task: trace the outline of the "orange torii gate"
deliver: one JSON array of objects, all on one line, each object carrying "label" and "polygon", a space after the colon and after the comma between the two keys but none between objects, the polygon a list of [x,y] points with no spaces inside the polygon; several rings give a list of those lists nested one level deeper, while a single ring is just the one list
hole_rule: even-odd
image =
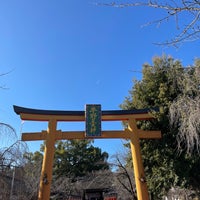
[{"label": "orange torii gate", "polygon": [[[42,110],[26,108],[17,106],[13,106],[16,114],[19,114],[22,120],[37,121],[48,121],[48,127],[47,131],[44,131],[32,133],[22,133],[22,141],[45,140],[45,149],[40,180],[39,192],[38,196],[38,200],[49,200],[50,196],[50,189],[52,178],[52,169],[54,156],[55,144],[55,140],[61,140],[65,139],[69,140],[74,139],[91,139],[119,138],[130,139],[131,148],[134,170],[136,188],[138,200],[149,200],[148,190],[147,188],[141,154],[139,142],[139,139],[157,139],[161,138],[161,131],[146,131],[138,129],[136,122],[139,120],[148,120],[154,118],[150,113],[149,109],[120,110],[113,110],[101,111],[100,105],[86,105],[86,111],[69,111],[47,110]],[[86,131],[65,131],[57,130],[57,122],[61,121],[63,122],[86,121]],[[126,130],[101,131],[101,121],[124,121],[128,123],[128,128],[124,129]],[[97,133],[93,133],[97,131]]]}]

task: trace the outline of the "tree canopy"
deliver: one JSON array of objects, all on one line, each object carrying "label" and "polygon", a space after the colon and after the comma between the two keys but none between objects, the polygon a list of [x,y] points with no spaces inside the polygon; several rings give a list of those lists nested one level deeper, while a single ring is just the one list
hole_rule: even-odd
[{"label": "tree canopy", "polygon": [[[162,140],[141,140],[141,147],[147,179],[148,187],[154,199],[161,199],[162,196],[168,192],[170,188],[175,187],[191,188],[195,190],[200,190],[199,186],[200,178],[198,170],[200,167],[200,157],[198,153],[198,149],[193,147],[198,145],[192,146],[193,152],[193,154],[188,154],[187,149],[191,147],[185,135],[190,133],[187,128],[188,122],[184,125],[183,120],[187,121],[190,116],[190,113],[186,114],[184,111],[180,119],[181,107],[186,105],[180,105],[178,109],[174,110],[173,106],[175,106],[179,100],[179,98],[187,98],[194,99],[198,97],[199,85],[194,88],[194,92],[191,88],[185,93],[187,84],[183,85],[187,82],[186,76],[193,84],[196,78],[193,74],[199,69],[198,61],[193,65],[195,66],[183,67],[180,61],[176,60],[171,57],[164,56],[162,57],[155,57],[153,60],[153,65],[147,64],[143,64],[143,75],[142,80],[138,80],[134,81],[134,85],[130,91],[130,95],[126,97],[121,107],[124,109],[160,107],[160,111],[155,114],[156,120],[141,122],[137,125],[144,129],[159,129],[162,133]],[[194,141],[198,141],[199,135],[200,133],[198,128],[196,131],[196,135],[187,136],[195,138]],[[176,119],[173,124],[175,126],[170,126],[170,114],[173,110],[173,116],[171,119]],[[182,132],[182,124],[185,126],[185,133]],[[130,155],[127,160],[128,161],[132,160],[131,159]],[[176,150],[181,146],[181,151]],[[196,120],[199,121],[199,119],[196,115]],[[181,138],[181,133],[184,136]]]},{"label": "tree canopy", "polygon": [[[54,160],[53,173],[56,177],[65,176],[66,176],[73,179],[79,177],[87,175],[87,173],[94,171],[103,170],[109,169],[109,165],[107,161],[108,157],[109,156],[107,152],[103,152],[100,148],[92,146],[93,140],[78,140],[74,139],[76,140],[61,140],[56,142]],[[28,157],[30,157],[29,162],[37,163],[38,161],[42,159],[42,153],[44,149],[44,145],[41,146],[41,151],[39,152],[31,153]]]},{"label": "tree canopy", "polygon": [[107,162],[108,157],[108,153],[104,152],[101,151],[101,149],[92,145],[92,140],[69,140],[67,141],[58,141],[56,145],[54,169],[54,174],[55,174],[59,176],[64,175],[72,177],[78,177],[83,176],[90,172],[95,171],[101,170],[110,168]]}]

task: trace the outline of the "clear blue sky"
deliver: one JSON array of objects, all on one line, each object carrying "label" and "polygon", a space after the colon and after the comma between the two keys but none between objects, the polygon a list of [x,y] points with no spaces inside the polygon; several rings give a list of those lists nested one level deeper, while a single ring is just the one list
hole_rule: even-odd
[{"label": "clear blue sky", "polygon": [[[169,39],[176,27],[174,19],[158,27],[154,26],[140,27],[145,23],[163,16],[163,12],[156,9],[140,8],[118,8],[94,5],[97,2],[109,2],[101,0],[61,0],[57,1],[53,0],[8,0],[0,2],[0,73],[10,72],[9,74],[0,78],[0,84],[9,88],[6,90],[1,90],[0,111],[0,120],[13,126],[16,130],[20,139],[20,132],[21,128],[23,132],[34,131],[39,131],[47,128],[46,124],[25,122],[22,127],[20,117],[13,112],[13,105],[42,109],[65,110],[84,110],[84,104],[101,104],[103,110],[110,110],[119,109],[119,106],[127,95],[132,86],[132,81],[134,78],[141,79],[141,74],[134,71],[141,71],[142,65],[146,62],[151,63],[154,56],[169,55],[182,61],[184,65],[192,64],[195,58],[199,57],[199,42],[193,42],[182,45],[179,49],[156,46],[152,43]],[[97,140],[95,144],[112,155],[119,151],[122,145],[122,140]],[[31,151],[39,150],[39,142],[28,142]],[[70,129],[77,130],[84,128],[83,124],[74,124],[70,125]],[[110,129],[117,129],[122,127],[117,123],[104,125]]]}]

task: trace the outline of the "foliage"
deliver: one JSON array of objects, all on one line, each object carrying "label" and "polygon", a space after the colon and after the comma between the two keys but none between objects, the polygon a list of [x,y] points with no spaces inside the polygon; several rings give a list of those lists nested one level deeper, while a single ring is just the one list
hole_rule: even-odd
[{"label": "foliage", "polygon": [[104,152],[102,152],[100,148],[94,147],[91,140],[69,140],[67,141],[58,141],[56,144],[55,158],[54,169],[54,174],[58,176],[65,175],[72,178],[76,177],[80,177],[85,175],[90,172],[95,171],[101,170],[110,168],[107,162],[108,157],[108,153]]},{"label": "foliage", "polygon": [[[70,195],[78,192],[78,185],[80,186],[82,179],[84,183],[84,178],[89,172],[95,173],[104,170],[110,171],[109,166],[107,162],[108,155],[106,152],[102,152],[100,148],[94,147],[92,144],[92,140],[68,140],[64,141],[57,141],[55,146],[55,150],[53,172],[53,177],[51,190],[52,194],[56,194],[63,195],[61,194]],[[43,143],[40,150],[33,153],[25,153],[24,156],[26,163],[23,167],[24,171],[24,179],[26,187],[26,193],[29,199],[36,199],[38,191],[41,171],[42,162],[43,158],[44,145]]]},{"label": "foliage", "polygon": [[[92,184],[92,180],[88,181],[88,177],[91,177],[94,173],[98,173],[102,175],[105,173],[109,173],[109,167],[107,162],[108,154],[105,152],[101,152],[101,149],[94,147],[91,140],[69,140],[65,141],[57,141],[56,144],[53,172],[53,177],[51,191],[52,195],[56,198],[60,195],[68,196],[74,194],[78,195],[82,195],[82,190],[88,187],[88,184]],[[33,199],[37,197],[42,162],[43,156],[44,145],[41,146],[41,151],[37,151],[33,153],[29,153],[23,154],[27,161],[26,165],[24,167],[26,188],[29,198]],[[105,185],[105,180],[101,180],[101,183]]]},{"label": "foliage", "polygon": [[165,14],[164,17],[158,18],[157,20],[148,22],[147,25],[150,25],[155,24],[159,26],[164,22],[169,23],[169,19],[173,18],[175,22],[177,31],[178,31],[178,34],[168,41],[160,43],[160,44],[165,45],[175,45],[179,44],[183,42],[196,40],[200,38],[200,25],[199,27],[200,19],[200,1],[198,0],[189,0],[191,1],[184,0],[174,1],[176,0],[168,1],[162,1],[158,0],[150,1],[148,0],[144,1],[138,0],[140,1],[134,1],[129,2],[121,1],[121,3],[114,2],[110,3],[105,3],[102,5],[106,5],[120,8],[131,7],[148,7],[150,8],[163,10]]},{"label": "foliage", "polygon": [[[75,139],[73,140],[61,140],[56,142],[55,146],[54,165],[53,170],[53,174],[59,177],[60,176],[66,176],[70,178],[74,178],[83,176],[90,172],[95,171],[109,169],[109,165],[107,162],[108,157],[108,153],[106,152],[102,152],[101,149],[92,145],[93,141],[94,140],[81,140]],[[41,145],[41,151],[44,151],[44,145]]]},{"label": "foliage", "polygon": [[[185,88],[181,81],[185,81],[185,78],[190,70],[182,66],[181,62],[170,57],[163,56],[154,58],[152,66],[148,64],[144,64],[143,69],[143,78],[139,81],[135,81],[133,86],[130,92],[130,96],[126,98],[124,102],[121,106],[124,109],[160,107],[160,112],[155,114],[156,120],[142,122],[137,125],[141,128],[150,130],[153,129],[159,129],[162,133],[162,140],[141,140],[141,147],[147,179],[148,187],[154,199],[161,199],[162,196],[167,193],[170,188],[177,186],[196,189],[200,189],[198,182],[200,182],[200,177],[198,174],[198,168],[200,168],[200,157],[196,150],[192,155],[186,154],[187,142],[188,141],[180,140],[180,129],[182,121],[177,121],[172,128],[170,125],[169,109],[178,98],[183,95],[183,90],[181,87]],[[178,153],[177,148],[181,142],[182,147],[182,151]],[[192,82],[194,77],[195,76],[190,76]],[[193,66],[192,69],[196,69],[196,66]],[[131,160],[130,156],[127,161]],[[187,118],[189,115],[183,116]],[[195,93],[192,94],[196,97]],[[199,134],[198,129],[197,132]]]}]

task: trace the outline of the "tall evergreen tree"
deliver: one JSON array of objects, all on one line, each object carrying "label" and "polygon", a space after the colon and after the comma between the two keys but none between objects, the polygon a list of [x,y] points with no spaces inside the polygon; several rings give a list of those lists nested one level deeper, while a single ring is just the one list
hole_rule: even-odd
[{"label": "tall evergreen tree", "polygon": [[[56,142],[54,160],[53,173],[55,177],[66,176],[73,179],[76,178],[87,175],[87,173],[94,171],[104,170],[109,169],[109,165],[107,161],[108,157],[109,156],[107,152],[101,152],[103,151],[99,148],[92,145],[93,140],[79,140],[73,139],[75,140],[61,140]],[[38,162],[41,166],[43,157],[44,145],[41,145],[41,147],[40,151],[37,151],[33,153],[26,153],[25,156],[29,164],[33,164],[38,165]]]},{"label": "tall evergreen tree", "polygon": [[[187,154],[186,148],[187,142],[181,141],[182,148],[182,152],[177,151],[178,144],[177,136],[179,132],[180,123],[176,123],[176,126],[171,127],[170,125],[169,110],[174,101],[182,94],[183,90],[182,91],[180,80],[184,81],[188,70],[182,66],[181,62],[170,57],[162,56],[164,57],[157,57],[153,59],[153,65],[144,64],[142,72],[143,76],[142,80],[135,81],[130,93],[121,106],[124,109],[160,107],[160,112],[155,114],[156,120],[141,122],[137,125],[144,129],[159,129],[162,133],[162,140],[141,140],[141,147],[147,179],[148,187],[154,199],[161,199],[162,196],[167,193],[170,188],[175,187],[191,188],[196,190],[200,189],[199,185],[200,179],[198,168],[200,168],[200,157],[196,150],[192,155]],[[131,160],[130,155],[127,160],[127,162]],[[191,80],[194,77],[190,76]]]},{"label": "tall evergreen tree", "polygon": [[108,153],[104,152],[101,151],[101,149],[92,145],[92,140],[69,140],[67,141],[58,141],[56,145],[54,168],[54,174],[58,176],[60,176],[64,175],[72,177],[72,178],[79,177],[83,176],[90,172],[95,171],[107,169],[109,168],[109,166],[107,162],[108,157]]}]

